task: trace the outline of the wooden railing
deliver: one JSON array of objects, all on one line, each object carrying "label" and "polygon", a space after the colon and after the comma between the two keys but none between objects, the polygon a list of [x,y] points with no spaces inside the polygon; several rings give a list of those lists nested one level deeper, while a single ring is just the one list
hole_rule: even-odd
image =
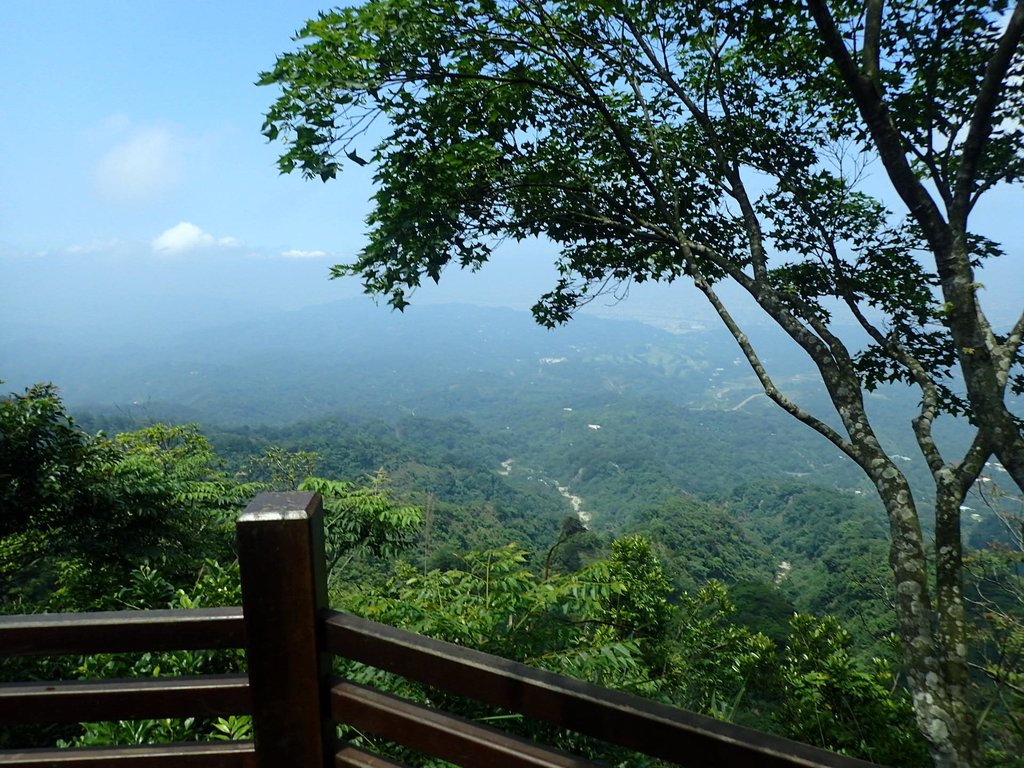
[{"label": "wooden railing", "polygon": [[0,751],[0,766],[243,768],[383,768],[397,764],[337,740],[337,723],[463,766],[581,767],[595,765],[586,759],[332,676],[332,658],[341,657],[649,756],[682,765],[782,768],[864,768],[871,764],[429,638],[327,609],[324,567],[321,500],[315,493],[258,495],[236,524],[244,605],[239,608],[0,617],[0,657],[151,651],[245,648],[248,674],[118,681],[65,681],[0,685],[0,727],[14,724],[253,715],[254,741],[123,747]]}]

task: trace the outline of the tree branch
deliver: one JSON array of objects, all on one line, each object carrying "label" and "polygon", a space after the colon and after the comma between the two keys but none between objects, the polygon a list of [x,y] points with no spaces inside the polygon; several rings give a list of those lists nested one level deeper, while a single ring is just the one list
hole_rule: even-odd
[{"label": "tree branch", "polygon": [[767,396],[774,402],[804,424],[812,428],[831,442],[845,454],[859,464],[860,459],[853,445],[845,439],[834,429],[802,408],[783,394],[774,383],[747,337],[717,295],[713,288],[704,277],[695,271],[693,277],[695,285],[707,298],[736,341]]},{"label": "tree branch", "polygon": [[[760,224],[750,200],[738,168],[727,161],[727,154],[723,149],[718,132],[705,107],[698,105],[673,75],[665,55],[660,57],[637,27],[635,21],[627,15],[620,18],[633,40],[653,67],[653,72],[684,105],[705,133],[718,161],[719,171],[729,183],[729,193],[739,205],[750,239],[749,246],[755,281],[764,279],[767,269],[767,260]],[[727,119],[729,119],[728,103],[721,89],[721,72],[716,82],[719,100]],[[717,67],[719,63],[717,51],[708,50]]]},{"label": "tree branch", "polygon": [[945,220],[929,193],[917,178],[906,157],[903,137],[895,128],[886,105],[871,79],[859,72],[827,7],[824,0],[806,0],[807,6],[829,53],[858,108],[873,139],[880,157],[894,187],[923,231],[933,251],[941,258],[950,252],[951,240]]},{"label": "tree branch", "polygon": [[883,0],[869,0],[866,4],[864,39],[862,58],[865,75],[873,84],[877,91],[881,93],[882,87],[879,75],[880,43],[880,37],[883,8]]},{"label": "tree branch", "polygon": [[619,121],[615,119],[608,107],[597,92],[589,75],[573,63],[569,57],[564,55],[559,38],[552,31],[546,22],[549,16],[540,6],[533,9],[538,15],[537,27],[547,38],[550,46],[548,52],[567,72],[576,83],[588,96],[590,105],[601,117],[606,126],[611,132],[633,170],[641,181],[665,219],[670,220],[670,215],[661,194],[661,190],[650,177],[636,153],[635,146]]},{"label": "tree branch", "polygon": [[1002,96],[1003,82],[1024,34],[1024,0],[1019,0],[1010,18],[994,53],[987,66],[962,149],[962,158],[957,173],[953,207],[950,213],[951,222],[959,229],[965,228],[977,173],[992,127],[992,118]]},{"label": "tree branch", "polygon": [[997,369],[997,378],[1000,386],[1005,388],[1009,377],[1009,372],[1013,365],[1020,350],[1021,344],[1024,339],[1024,311],[1020,316],[1008,335],[1005,342],[1001,346],[1002,357],[999,361]]}]

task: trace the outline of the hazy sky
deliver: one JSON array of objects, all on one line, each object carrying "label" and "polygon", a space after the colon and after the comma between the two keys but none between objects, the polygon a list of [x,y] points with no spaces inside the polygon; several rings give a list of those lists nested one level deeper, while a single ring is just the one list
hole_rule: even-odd
[{"label": "hazy sky", "polygon": [[321,4],[302,1],[283,3],[201,2],[22,2],[10,0],[0,4],[0,54],[7,74],[0,86],[0,103],[6,135],[1,151],[6,181],[0,194],[4,246],[27,251],[74,249],[81,253],[141,243],[165,257],[201,246],[213,249],[254,248],[286,258],[310,257],[317,251],[336,253],[350,249],[365,210],[366,182],[353,173],[350,181],[324,187],[275,174],[275,149],[259,133],[262,115],[275,92],[252,85],[260,70],[272,66],[275,54],[290,45],[290,36]]},{"label": "hazy sky", "polygon": [[[266,143],[259,131],[263,115],[276,91],[252,85],[260,71],[272,65],[276,54],[291,47],[290,35],[324,5],[308,0],[261,2],[174,0],[136,2],[4,0],[0,4],[0,59],[6,75],[0,83],[0,112],[5,140],[0,145],[0,276],[0,321],[28,318],[49,303],[54,318],[94,311],[109,295],[116,303],[129,294],[142,302],[180,288],[210,301],[297,306],[355,295],[358,285],[326,281],[327,266],[351,258],[362,244],[370,170],[348,165],[338,181],[327,184],[278,175],[275,164],[278,147]],[[441,290],[424,288],[417,301],[460,300],[474,294],[485,302],[526,306],[551,284],[550,251],[540,245],[519,250],[477,275],[447,275]],[[1000,196],[979,217],[1013,252],[991,280],[1010,297],[994,297],[1010,306],[1019,297],[1020,223],[1024,196]],[[706,318],[706,309],[679,288],[643,291],[621,311],[640,314],[643,300],[665,313]]]},{"label": "hazy sky", "polygon": [[[326,185],[276,173],[277,145],[268,144],[260,133],[263,115],[277,91],[253,85],[260,71],[271,68],[277,54],[293,46],[290,36],[325,4],[300,0],[285,3],[187,0],[135,2],[4,0],[0,5],[0,57],[5,73],[0,89],[4,140],[0,147],[0,267],[10,276],[0,293],[10,315],[29,311],[29,294],[46,278],[58,290],[73,291],[70,275],[88,292],[159,292],[162,280],[185,281],[193,274],[197,289],[234,297],[246,293],[280,305],[316,303],[359,293],[355,280],[344,285],[326,280],[328,265],[351,258],[362,246],[371,170],[349,167],[338,181]],[[537,277],[551,258],[530,250],[479,280],[458,279],[425,299],[460,298],[468,288],[478,288],[486,302],[526,305],[550,279]]]}]

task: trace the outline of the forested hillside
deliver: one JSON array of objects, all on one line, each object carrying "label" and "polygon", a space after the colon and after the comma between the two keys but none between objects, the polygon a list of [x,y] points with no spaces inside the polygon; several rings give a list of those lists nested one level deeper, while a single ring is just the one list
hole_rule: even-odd
[{"label": "forested hillside", "polygon": [[[135,349],[97,350],[93,369],[68,366],[71,421],[56,390],[38,388],[4,399],[4,611],[208,604],[236,601],[230,540],[232,516],[260,489],[312,488],[324,494],[335,537],[329,541],[334,603],[369,616],[867,757],[901,765],[924,764],[897,663],[884,516],[849,464],[818,437],[769,408],[721,340],[694,330],[683,353],[680,337],[644,326],[592,319],[558,335],[537,331],[520,314],[458,307],[423,311],[418,323],[363,322],[351,305],[298,314],[289,331],[276,332],[273,319],[229,337],[227,330],[190,338],[153,359]],[[988,679],[1017,669],[979,656],[978,700],[991,704],[990,748],[1005,755],[1014,748],[1014,699]],[[983,654],[999,654],[1019,641],[1019,625],[993,622],[990,604],[975,615]],[[994,536],[1011,545],[995,514],[979,498],[977,518],[964,519],[978,546]],[[978,573],[1001,590],[1017,579],[995,549]],[[91,728],[60,733],[83,744],[133,738],[130,731]],[[337,320],[347,317],[334,350],[314,338],[314,327]],[[500,575],[505,603],[479,602],[482,568],[492,589]],[[549,620],[527,634],[514,631],[518,615],[535,617],[539,610]],[[190,738],[234,726],[193,724]],[[9,733],[9,743],[33,743],[46,735]],[[898,391],[878,396],[879,409],[898,405]],[[98,375],[104,367],[119,373],[104,390]],[[891,740],[867,739],[866,730],[885,727]],[[805,383],[796,369],[786,379],[798,390]],[[18,517],[28,488],[40,492]],[[184,725],[154,730],[177,739]],[[174,663],[197,669],[208,661],[185,659]],[[1008,591],[997,603],[1010,618]]]}]

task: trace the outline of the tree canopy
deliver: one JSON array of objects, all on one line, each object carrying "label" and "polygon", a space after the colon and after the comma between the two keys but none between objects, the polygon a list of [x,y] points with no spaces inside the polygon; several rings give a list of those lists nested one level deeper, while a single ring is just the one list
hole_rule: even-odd
[{"label": "tree canopy", "polygon": [[[354,262],[335,267],[334,275],[355,275],[401,310],[424,279],[437,281],[448,265],[478,269],[504,239],[544,238],[558,245],[559,280],[533,309],[541,324],[560,324],[596,295],[622,283],[688,280],[700,290],[729,329],[770,399],[849,455],[873,482],[889,515],[897,611],[918,721],[938,765],[974,765],[979,751],[968,686],[959,506],[993,452],[1024,490],[1024,435],[1007,398],[1023,385],[1019,365],[1024,316],[1003,329],[993,325],[983,310],[976,271],[1002,247],[968,225],[977,201],[994,186],[1018,183],[1024,166],[1024,3],[992,2],[684,0],[579,2],[371,0],[363,5],[322,14],[299,31],[300,49],[281,56],[259,82],[283,88],[263,127],[266,137],[285,141],[280,170],[330,180],[349,162],[374,165],[377,183],[367,245]],[[897,380],[918,388],[922,402],[911,426],[931,473],[936,501],[934,580],[930,579],[915,497],[905,475],[884,450],[864,405],[864,391]],[[815,414],[783,392],[717,288],[725,281],[737,285],[804,351],[818,370],[834,409]],[[939,446],[931,427],[941,413],[965,414],[976,427],[974,442],[960,457]],[[864,191],[864,169],[872,161],[883,168],[894,199],[883,202]],[[852,319],[860,332],[845,335],[841,326]]]},{"label": "tree canopy", "polygon": [[139,562],[158,562],[173,579],[191,573],[194,563],[206,557],[224,557],[231,547],[229,518],[256,492],[256,486],[235,481],[223,472],[211,446],[195,425],[173,426],[158,424],[111,438],[83,431],[68,414],[55,386],[40,384],[0,399],[0,547],[1,603],[32,605],[45,595],[48,607],[95,608],[106,603]]}]

